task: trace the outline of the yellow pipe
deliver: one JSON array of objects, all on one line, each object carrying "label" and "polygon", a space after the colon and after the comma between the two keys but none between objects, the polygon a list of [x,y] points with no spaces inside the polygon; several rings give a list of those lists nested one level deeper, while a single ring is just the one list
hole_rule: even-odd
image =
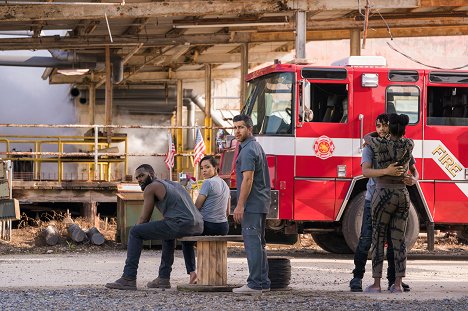
[{"label": "yellow pipe", "polygon": [[128,140],[126,136],[125,138],[125,150],[124,167],[124,176],[125,178],[128,173],[128,155],[127,157],[128,149]]},{"label": "yellow pipe", "polygon": [[212,152],[212,120],[211,116],[209,117],[205,117],[204,122],[205,127],[207,127],[204,130],[204,140],[206,148],[206,154],[211,154]]},{"label": "yellow pipe", "polygon": [[[62,182],[63,164],[60,156],[58,156],[58,182]],[[60,139],[59,137],[58,144],[58,149],[60,153],[63,153],[63,146],[60,141]]]}]

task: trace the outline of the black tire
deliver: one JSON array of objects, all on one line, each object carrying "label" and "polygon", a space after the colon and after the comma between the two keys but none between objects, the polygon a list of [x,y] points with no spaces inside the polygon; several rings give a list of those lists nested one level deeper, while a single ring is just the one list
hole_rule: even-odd
[{"label": "black tire", "polygon": [[268,257],[269,273],[269,278],[271,282],[270,289],[282,289],[287,288],[290,282],[291,276],[291,266],[289,258],[279,257]]},{"label": "black tire", "polygon": [[316,244],[324,250],[331,253],[342,254],[352,254],[353,252],[348,246],[345,240],[343,235],[337,232],[321,232],[319,233],[311,233],[312,237]]},{"label": "black tire", "polygon": [[[354,251],[358,244],[360,235],[365,197],[365,190],[354,197],[350,202],[344,215],[342,225],[342,229],[345,240],[350,249]],[[407,251],[411,250],[416,242],[419,235],[419,230],[420,228],[418,215],[413,205],[411,203],[406,231],[406,241]]]}]

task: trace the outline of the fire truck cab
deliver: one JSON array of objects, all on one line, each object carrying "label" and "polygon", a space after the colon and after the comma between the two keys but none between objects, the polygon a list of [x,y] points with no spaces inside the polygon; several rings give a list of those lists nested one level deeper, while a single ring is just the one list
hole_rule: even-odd
[{"label": "fire truck cab", "polygon": [[[434,229],[460,230],[465,235],[468,230],[468,71],[418,69],[414,70],[387,68],[383,57],[350,57],[345,62],[329,67],[321,67],[305,64],[289,63],[285,64],[277,63],[251,73],[247,77],[249,94],[242,112],[250,115],[253,121],[253,133],[266,152],[269,165],[273,201],[267,227],[286,233],[310,232],[317,243],[328,252],[347,253],[355,250],[359,238],[367,179],[362,176],[360,164],[364,135],[375,130],[375,119],[381,112],[406,114],[411,118],[405,134],[416,142],[413,154],[420,177],[418,184],[409,188],[412,202],[406,235],[408,250],[414,244],[421,229],[428,231],[429,245]],[[234,161],[229,166],[235,172]],[[224,159],[233,159],[232,154]]]}]

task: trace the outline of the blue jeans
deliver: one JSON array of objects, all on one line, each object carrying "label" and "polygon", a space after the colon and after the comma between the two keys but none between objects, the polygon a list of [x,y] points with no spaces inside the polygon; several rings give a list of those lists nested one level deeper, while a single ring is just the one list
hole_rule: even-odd
[{"label": "blue jeans", "polygon": [[265,247],[266,243],[265,238],[266,213],[254,213],[244,212],[242,223],[242,234],[244,241],[244,245],[246,253],[249,271],[249,276],[247,280],[247,286],[252,289],[263,289],[270,288],[271,283],[268,274],[268,262]]},{"label": "blue jeans", "polygon": [[141,254],[143,240],[162,240],[162,246],[161,265],[159,271],[159,276],[162,278],[169,278],[173,261],[174,261],[174,254],[175,244],[174,239],[180,236],[180,234],[178,234],[168,226],[164,220],[160,221],[155,221],[133,226],[129,232],[127,252],[127,257],[123,273],[123,276],[130,278],[136,278],[139,261]]},{"label": "blue jeans", "polygon": [[[362,279],[364,275],[365,271],[365,267],[367,260],[369,251],[371,247],[372,239],[372,221],[371,200],[365,200],[362,223],[361,232],[358,245],[355,251],[354,258],[355,270],[354,268],[353,273],[354,277]],[[390,283],[394,283],[395,279],[395,270],[394,255],[393,246],[391,240],[389,237],[390,232],[388,230],[387,235],[387,241],[388,245],[387,250],[387,262],[388,260],[387,278]]]},{"label": "blue jeans", "polygon": [[[194,249],[195,241],[183,241],[182,244],[182,248],[187,274],[196,270],[195,253]],[[229,226],[228,222],[215,223],[204,221],[204,230],[202,235],[226,235],[229,230]]]}]

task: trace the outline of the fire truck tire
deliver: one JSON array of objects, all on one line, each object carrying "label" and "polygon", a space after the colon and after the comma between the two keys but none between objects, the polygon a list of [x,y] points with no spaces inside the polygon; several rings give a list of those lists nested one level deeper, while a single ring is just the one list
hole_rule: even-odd
[{"label": "fire truck tire", "polygon": [[[346,242],[350,249],[354,251],[358,244],[360,235],[365,196],[365,190],[354,197],[351,201],[343,217],[342,230]],[[406,243],[408,251],[412,249],[417,240],[419,233],[419,219],[416,211],[413,205],[411,203],[406,231]]]},{"label": "fire truck tire", "polygon": [[317,233],[311,233],[312,237],[316,244],[324,250],[331,253],[340,254],[352,254],[353,252],[348,246],[342,234],[337,232],[321,232]]}]

